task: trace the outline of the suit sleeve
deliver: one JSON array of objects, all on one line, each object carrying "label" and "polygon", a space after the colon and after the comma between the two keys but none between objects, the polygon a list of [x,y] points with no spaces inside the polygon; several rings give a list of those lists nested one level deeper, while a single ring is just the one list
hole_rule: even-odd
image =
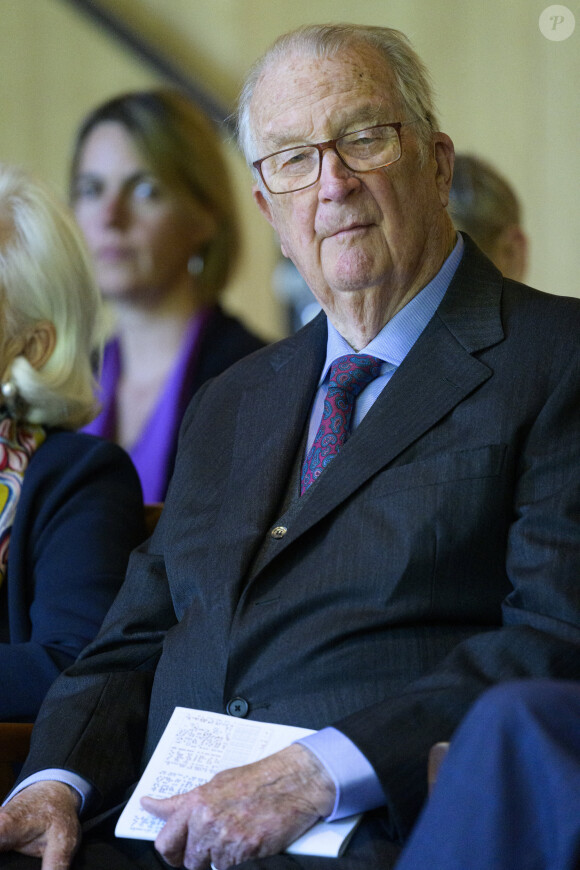
[{"label": "suit sleeve", "polygon": [[[0,667],[2,671],[2,692],[0,698],[0,719],[34,720],[44,696],[57,675],[71,663],[96,634],[106,613],[123,581],[130,552],[145,536],[141,488],[131,461],[121,449],[110,443],[67,433],[41,449],[29,468],[30,484],[26,479],[14,529],[14,565],[9,556],[9,572],[13,567],[19,576],[18,593],[23,597],[14,629],[18,641],[0,646]],[[71,438],[82,438],[85,450],[67,452]]]},{"label": "suit sleeve", "polygon": [[[93,788],[93,800],[86,810],[100,806],[105,796],[109,806],[122,799],[128,786],[138,780],[147,725],[152,684],[166,633],[177,621],[167,582],[164,559],[159,555],[164,523],[162,516],[152,537],[131,553],[125,581],[107,613],[99,634],[82,652],[76,661],[55,680],[42,705],[33,732],[30,752],[21,772],[20,781],[32,774],[48,768],[60,768],[74,772],[85,779]],[[63,729],[62,709],[67,709],[66,729]]]},{"label": "suit sleeve", "polygon": [[387,798],[389,835],[401,841],[408,834],[426,793],[427,752],[436,741],[448,740],[474,700],[490,685],[509,679],[524,677],[554,677],[580,679],[580,587],[578,581],[580,561],[580,375],[577,353],[549,396],[522,445],[513,492],[513,515],[508,537],[505,563],[511,590],[502,603],[502,626],[475,634],[455,647],[435,670],[370,709],[365,710],[334,724],[359,747],[377,772]]}]

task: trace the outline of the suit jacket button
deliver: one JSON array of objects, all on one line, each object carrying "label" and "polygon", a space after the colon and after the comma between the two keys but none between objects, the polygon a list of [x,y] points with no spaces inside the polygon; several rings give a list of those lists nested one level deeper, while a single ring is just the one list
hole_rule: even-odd
[{"label": "suit jacket button", "polygon": [[242,718],[246,716],[249,710],[249,704],[244,698],[238,697],[234,697],[226,704],[226,711],[228,715]]},{"label": "suit jacket button", "polygon": [[272,538],[276,539],[280,539],[285,536],[287,532],[287,528],[281,525],[273,528],[270,534]]}]

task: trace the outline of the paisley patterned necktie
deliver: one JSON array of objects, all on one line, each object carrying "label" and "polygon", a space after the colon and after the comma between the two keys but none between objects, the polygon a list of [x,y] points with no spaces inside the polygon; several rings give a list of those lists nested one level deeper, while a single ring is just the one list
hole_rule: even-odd
[{"label": "paisley patterned necktie", "polygon": [[352,354],[340,357],[331,365],[329,385],[320,425],[302,468],[301,481],[301,495],[318,478],[324,469],[337,454],[349,435],[352,415],[355,399],[368,384],[381,373],[382,360],[363,354]]}]

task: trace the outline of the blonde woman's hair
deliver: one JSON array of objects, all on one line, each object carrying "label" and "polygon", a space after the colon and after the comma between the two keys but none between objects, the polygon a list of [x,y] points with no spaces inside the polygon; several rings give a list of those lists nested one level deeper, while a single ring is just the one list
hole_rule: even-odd
[{"label": "blonde woman's hair", "polygon": [[11,375],[24,406],[23,416],[30,422],[74,430],[90,421],[98,410],[95,399],[95,375],[100,367],[104,333],[104,311],[82,235],[68,209],[49,188],[19,168],[0,164],[0,303],[2,307],[2,329],[5,339],[16,338],[41,321],[52,322],[56,333],[55,347],[49,359],[37,371],[22,354],[13,361]]},{"label": "blonde woman's hair", "polygon": [[122,94],[98,106],[81,122],[73,146],[69,184],[71,203],[75,201],[75,185],[84,143],[92,131],[102,123],[111,122],[121,125],[130,136],[140,154],[154,172],[171,187],[188,191],[213,217],[217,226],[216,233],[201,253],[203,258],[203,270],[196,278],[196,291],[205,303],[215,303],[225,288],[237,262],[240,245],[239,223],[233,188],[218,132],[213,122],[188,97],[170,87]]}]

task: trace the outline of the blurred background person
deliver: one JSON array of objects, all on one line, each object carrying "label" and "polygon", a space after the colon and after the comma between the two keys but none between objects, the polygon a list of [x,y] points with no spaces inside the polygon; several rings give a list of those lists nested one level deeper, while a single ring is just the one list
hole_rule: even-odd
[{"label": "blurred background person", "polygon": [[528,239],[522,227],[521,205],[511,185],[486,161],[469,154],[456,154],[449,204],[449,210],[455,227],[468,233],[505,276],[514,280],[523,281],[527,270],[528,252]]},{"label": "blurred background person", "polygon": [[245,355],[261,347],[264,343],[221,309],[218,301],[236,265],[239,247],[238,218],[228,171],[215,127],[189,99],[169,88],[121,95],[94,109],[82,123],[74,144],[70,181],[71,203],[94,260],[98,285],[115,312],[114,336],[106,348],[101,382],[103,409],[86,431],[114,440],[127,449],[136,465],[147,502],[163,501],[174,463],[179,425],[190,398],[202,384]]},{"label": "blurred background person", "polygon": [[83,240],[71,214],[43,186],[17,169],[0,164],[0,682],[0,720],[33,721],[46,691],[59,672],[71,663],[95,634],[123,579],[130,551],[145,538],[142,495],[139,480],[127,454],[117,446],[72,430],[86,423],[95,413],[93,366],[99,361],[102,344],[103,309]]}]

